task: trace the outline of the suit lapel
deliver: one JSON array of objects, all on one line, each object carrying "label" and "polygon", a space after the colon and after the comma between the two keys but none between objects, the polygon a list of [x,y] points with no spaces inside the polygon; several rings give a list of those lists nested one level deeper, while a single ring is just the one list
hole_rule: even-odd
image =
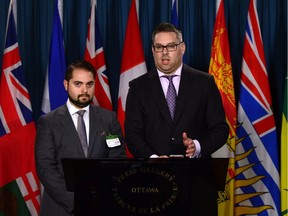
[{"label": "suit lapel", "polygon": [[101,135],[101,133],[105,133],[104,129],[101,128],[100,121],[100,117],[98,109],[94,106],[90,106],[89,121],[90,127],[89,132],[90,130],[89,137],[89,143],[88,156],[89,156],[92,150],[96,144],[95,140],[97,136]]},{"label": "suit lapel", "polygon": [[180,82],[178,94],[176,102],[176,107],[174,119],[174,123],[175,125],[180,118],[182,114],[187,103],[188,98],[189,94],[192,94],[189,89],[191,89],[188,87],[192,84],[190,78],[190,77],[186,69],[186,65],[183,65]]},{"label": "suit lapel", "polygon": [[69,138],[70,136],[72,143],[73,141],[79,152],[81,152],[85,157],[81,144],[77,131],[75,127],[72,119],[68,110],[67,106],[65,105],[60,108],[58,116],[59,120],[62,124],[65,129],[69,135]]}]

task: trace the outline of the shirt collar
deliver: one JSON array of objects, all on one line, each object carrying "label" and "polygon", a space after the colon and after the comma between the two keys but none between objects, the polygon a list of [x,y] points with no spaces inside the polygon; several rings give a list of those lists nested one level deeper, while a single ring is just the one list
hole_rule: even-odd
[{"label": "shirt collar", "polygon": [[[177,69],[173,75],[180,76],[181,76],[182,66],[183,68],[183,62]],[[166,74],[157,69],[158,75],[160,77],[167,75]]]},{"label": "shirt collar", "polygon": [[[68,98],[66,103],[68,110],[70,114],[71,115],[73,115],[78,111],[80,110],[78,109],[74,106],[73,106],[69,100]],[[90,112],[89,111],[89,105],[81,109],[86,110],[86,113]]]}]

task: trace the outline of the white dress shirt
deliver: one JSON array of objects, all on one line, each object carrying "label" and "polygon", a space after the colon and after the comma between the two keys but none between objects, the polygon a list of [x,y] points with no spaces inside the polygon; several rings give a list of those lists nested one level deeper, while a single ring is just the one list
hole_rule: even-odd
[{"label": "white dress shirt", "polygon": [[[183,65],[182,63],[181,66],[177,69],[173,75],[175,75],[175,76],[172,80],[173,83],[176,90],[177,95],[178,95],[180,83],[181,73]],[[168,79],[164,77],[166,74],[162,72],[157,69],[158,74],[161,84],[164,94],[165,96],[166,94],[168,89],[169,81]],[[189,158],[191,158],[200,157],[201,149],[201,148],[200,144],[198,140],[193,140],[193,141],[195,145],[195,152],[193,156]],[[151,158],[155,158],[159,157],[158,155],[154,154],[149,157]]]},{"label": "white dress shirt", "polygon": [[[69,98],[66,103],[67,104],[68,110],[72,118],[74,125],[77,131],[77,122],[78,116],[77,112],[80,110],[78,109],[74,106],[73,106],[69,100]],[[83,116],[83,119],[85,124],[87,139],[87,143],[89,147],[89,105],[85,107],[84,106],[83,110],[87,110],[86,111]]]}]

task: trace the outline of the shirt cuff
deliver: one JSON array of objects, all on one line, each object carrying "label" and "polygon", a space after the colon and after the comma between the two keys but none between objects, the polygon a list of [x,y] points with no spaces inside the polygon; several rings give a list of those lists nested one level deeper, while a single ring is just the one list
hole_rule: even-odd
[{"label": "shirt cuff", "polygon": [[151,158],[158,158],[159,156],[155,154],[154,154],[149,157]]},{"label": "shirt cuff", "polygon": [[193,141],[195,145],[195,151],[194,155],[189,158],[197,158],[201,157],[201,148],[200,144],[198,140],[193,140]]}]

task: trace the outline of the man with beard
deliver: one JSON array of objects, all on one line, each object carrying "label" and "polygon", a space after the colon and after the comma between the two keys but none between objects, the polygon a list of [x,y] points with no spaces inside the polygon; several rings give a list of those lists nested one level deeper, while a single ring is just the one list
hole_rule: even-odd
[{"label": "man with beard", "polygon": [[[61,158],[69,157],[78,158],[125,158],[126,154],[123,142],[122,130],[114,112],[92,105],[91,104],[94,95],[95,87],[95,81],[96,72],[93,66],[87,61],[78,61],[68,66],[65,76],[64,82],[64,86],[68,94],[68,100],[64,105],[39,118],[35,147],[36,167],[39,178],[44,187],[44,191],[41,203],[40,215],[55,216],[73,215],[74,205],[74,194],[66,190]],[[108,135],[113,135],[113,143],[106,141]],[[84,124],[82,135],[78,134],[81,130],[79,126]],[[84,121],[80,121],[82,117]]]}]

